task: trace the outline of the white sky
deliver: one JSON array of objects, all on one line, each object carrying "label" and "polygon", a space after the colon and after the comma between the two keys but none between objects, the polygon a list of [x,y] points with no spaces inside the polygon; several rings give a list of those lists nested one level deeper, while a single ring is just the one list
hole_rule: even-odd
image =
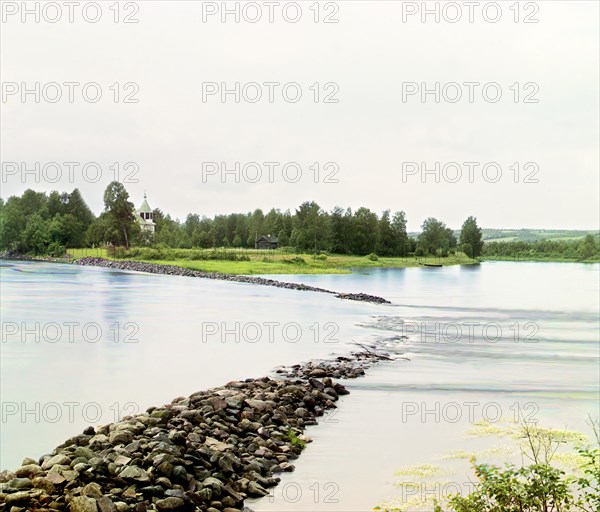
[{"label": "white sky", "polygon": [[[97,82],[102,87],[103,99],[94,104],[84,101],[78,88],[73,102],[36,103],[30,94],[23,103],[19,93],[3,97],[1,122],[2,198],[21,193],[27,188],[47,191],[80,188],[91,209],[100,214],[104,189],[111,180],[113,162],[138,164],[137,183],[125,183],[137,207],[147,191],[149,204],[182,219],[190,212],[206,215],[274,208],[293,209],[306,200],[315,200],[327,211],[336,205],[406,211],[410,230],[417,230],[425,217],[434,216],[456,229],[468,215],[475,215],[484,227],[598,229],[599,208],[598,84],[599,2],[552,1],[521,2],[520,17],[531,14],[539,23],[514,23],[513,1],[499,2],[503,17],[496,23],[485,22],[480,7],[474,7],[474,23],[469,23],[466,3],[458,2],[464,17],[456,23],[412,16],[403,23],[402,12],[422,2],[378,1],[338,1],[337,23],[314,23],[310,2],[301,2],[302,19],[295,24],[284,21],[280,7],[274,7],[274,22],[236,23],[231,14],[223,24],[218,15],[202,20],[209,3],[193,1],[138,1],[137,24],[112,22],[111,2],[100,2],[103,16],[96,24],[84,21],[79,7],[75,7],[73,24],[67,21],[67,8],[62,1],[63,19],[54,24],[28,16],[23,24],[20,13],[9,15],[14,4],[20,11],[22,2],[2,2],[1,82],[27,83]],[[277,88],[274,103],[220,102],[218,95],[202,100],[202,83],[299,82],[304,95],[298,103],[287,103]],[[423,104],[417,95],[402,101],[403,83],[498,82],[504,94],[498,103],[485,102],[478,87],[473,101],[435,103],[430,95]],[[279,170],[270,184],[265,165],[260,183],[221,183],[219,175],[202,177],[203,162],[226,162],[231,169],[235,162],[298,162],[303,176],[297,183],[286,183]],[[426,162],[429,168],[449,162],[500,163],[503,175],[497,183],[486,183],[478,167],[470,184],[466,166],[458,183],[435,183],[432,174],[424,184],[418,174],[402,180],[403,162]],[[11,162],[44,165],[49,162],[97,162],[103,169],[98,183],[88,183],[77,169],[71,183],[66,165],[57,183],[12,171]],[[137,104],[113,103],[110,84],[138,83]],[[338,104],[314,103],[310,85],[336,82]],[[538,183],[514,183],[513,163],[536,162]],[[313,163],[337,163],[336,183],[314,183]],[[536,82],[538,103],[523,103],[524,83]],[[510,86],[521,83],[521,101],[515,104]],[[321,16],[334,9],[321,1]],[[132,11],[122,2],[121,16]],[[267,5],[258,2],[267,18]],[[45,17],[55,16],[49,6]]]}]

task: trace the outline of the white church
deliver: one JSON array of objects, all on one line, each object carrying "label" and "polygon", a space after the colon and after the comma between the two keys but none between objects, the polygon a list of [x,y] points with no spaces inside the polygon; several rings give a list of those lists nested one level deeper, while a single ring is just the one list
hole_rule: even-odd
[{"label": "white church", "polygon": [[155,232],[155,224],[153,220],[153,214],[151,209],[147,201],[146,195],[144,192],[144,200],[141,206],[137,211],[137,220],[140,225],[142,230],[154,234]]}]

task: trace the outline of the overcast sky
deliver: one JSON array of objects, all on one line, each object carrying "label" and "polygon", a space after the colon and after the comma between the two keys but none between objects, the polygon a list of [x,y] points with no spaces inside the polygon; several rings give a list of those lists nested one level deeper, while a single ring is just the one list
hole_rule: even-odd
[{"label": "overcast sky", "polygon": [[[305,200],[315,200],[327,211],[337,205],[406,211],[410,230],[417,230],[425,217],[434,216],[457,229],[468,215],[475,215],[483,227],[597,229],[599,210],[598,81],[599,2],[564,1],[522,2],[518,14],[510,2],[499,2],[500,12],[487,1],[473,7],[471,24],[468,4],[427,2],[428,9],[440,9],[439,23],[432,14],[421,18],[422,2],[370,1],[312,2],[300,2],[301,19],[294,5],[241,4],[239,24],[231,14],[221,18],[222,2],[152,1],[121,3],[118,24],[110,2],[100,2],[101,18],[95,24],[84,19],[97,17],[94,6],[74,7],[72,24],[64,1],[40,10],[38,23],[31,14],[22,19],[21,2],[2,2],[1,69],[3,88],[1,128],[2,198],[21,193],[27,188],[46,191],[79,188],[95,214],[102,211],[102,193],[114,175],[115,161],[134,203],[139,206],[146,190],[149,204],[183,220],[188,212],[204,215],[275,208],[292,210]],[[13,162],[31,169],[51,163],[80,162],[71,177],[67,166],[61,165],[62,178],[55,183],[57,169],[47,166],[45,174],[23,173]],[[219,92],[202,98],[210,82],[232,88],[240,82],[240,103],[230,93],[223,101]],[[92,103],[97,86],[86,88],[87,101],[78,85],[71,104],[65,82],[98,83],[102,98]],[[240,163],[239,184],[234,173],[222,175],[210,162],[225,163],[230,170]],[[439,184],[434,173],[424,175],[409,162],[440,167]],[[88,165],[86,181],[81,168],[90,161],[100,165],[99,181],[91,183],[96,171]],[[34,93],[21,97],[23,85],[31,89],[40,84],[39,104]],[[422,84],[433,91],[437,81],[441,94],[421,96]],[[253,82],[261,85],[262,99],[252,104],[258,88],[244,85]],[[123,166],[129,161],[140,167],[134,176]],[[252,161],[261,164],[262,178],[257,181],[256,167],[245,166]],[[454,167],[441,168],[450,161],[461,164],[462,178]],[[62,98],[53,104],[57,89],[48,83],[59,83]],[[266,162],[278,162],[270,174]],[[464,162],[477,162],[470,173]],[[303,97],[292,103],[299,88]],[[263,19],[253,22],[261,8]],[[126,16],[139,23],[123,23]],[[124,103],[126,96],[139,102]]]}]

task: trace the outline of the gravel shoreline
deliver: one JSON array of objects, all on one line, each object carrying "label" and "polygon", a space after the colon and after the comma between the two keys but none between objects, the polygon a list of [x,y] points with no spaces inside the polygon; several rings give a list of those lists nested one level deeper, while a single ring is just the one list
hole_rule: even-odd
[{"label": "gravel shoreline", "polygon": [[0,511],[23,512],[31,510],[85,512],[197,511],[206,512],[252,512],[244,503],[245,499],[266,496],[279,481],[278,473],[295,470],[293,463],[310,440],[303,433],[307,426],[318,424],[317,418],[336,407],[335,402],[350,391],[330,377],[355,379],[383,357],[369,352],[360,352],[326,361],[313,362],[277,369],[273,377],[230,382],[224,386],[177,398],[165,406],[149,408],[145,413],[126,417],[120,421],[96,428],[90,427],[37,460],[26,458],[16,471],[1,471],[0,476]]},{"label": "gravel shoreline", "polygon": [[298,283],[292,283],[252,276],[227,274],[210,272],[197,271],[171,265],[166,265],[125,260],[110,260],[92,257],[79,258],[75,263],[84,266],[92,266],[165,275],[172,275],[203,278],[252,284],[282,288],[331,294],[342,299],[381,304],[391,304],[388,300],[381,297],[360,293],[342,293]]}]

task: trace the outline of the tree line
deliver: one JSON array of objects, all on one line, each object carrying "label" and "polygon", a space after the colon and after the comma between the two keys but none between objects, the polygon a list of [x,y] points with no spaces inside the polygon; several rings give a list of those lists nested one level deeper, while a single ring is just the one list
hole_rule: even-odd
[{"label": "tree line", "polygon": [[481,255],[483,248],[481,231],[474,217],[470,217],[464,222],[458,241],[451,229],[437,219],[429,218],[424,221],[420,235],[416,239],[407,234],[405,212],[385,210],[380,215],[363,206],[354,211],[349,208],[336,207],[328,213],[313,201],[303,202],[295,211],[272,209],[265,214],[260,208],[252,212],[217,215],[212,218],[190,213],[183,222],[173,218],[159,209],[153,210],[153,219],[156,225],[155,234],[151,235],[140,229],[134,204],[129,200],[129,194],[121,183],[112,182],[104,192],[104,210],[98,217],[94,216],[77,189],[70,193],[53,191],[49,194],[27,190],[20,196],[12,196],[5,201],[0,198],[0,250],[28,254],[62,256],[67,248],[89,247],[110,244],[117,246],[143,245],[166,246],[173,248],[205,248],[228,247],[253,248],[257,238],[263,235],[278,237],[280,246],[292,247],[301,252],[317,253],[324,252],[362,256],[375,253],[380,256],[438,255],[443,257],[459,249],[474,258]]},{"label": "tree line", "polygon": [[482,256],[491,258],[545,259],[592,260],[596,260],[600,259],[600,245],[598,237],[588,234],[584,238],[573,240],[543,240],[530,242],[516,241],[501,241],[487,242],[484,246]]}]

